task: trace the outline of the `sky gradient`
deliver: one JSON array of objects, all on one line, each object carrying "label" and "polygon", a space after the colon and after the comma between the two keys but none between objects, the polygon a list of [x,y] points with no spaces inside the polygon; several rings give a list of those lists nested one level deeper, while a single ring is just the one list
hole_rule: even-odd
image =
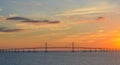
[{"label": "sky gradient", "polygon": [[77,43],[76,44],[76,46],[91,47],[103,47],[116,48],[120,48],[120,6],[120,0],[0,0],[0,48],[13,48],[30,47],[34,47],[43,46],[45,42],[48,42],[50,46],[68,46],[73,42]]}]

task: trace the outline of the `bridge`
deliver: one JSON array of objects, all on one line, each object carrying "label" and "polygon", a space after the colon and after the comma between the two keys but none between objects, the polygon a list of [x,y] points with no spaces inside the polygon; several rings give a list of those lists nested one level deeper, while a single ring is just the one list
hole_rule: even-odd
[{"label": "bridge", "polygon": [[[43,47],[38,47],[24,48],[14,48],[4,49],[0,49],[0,53],[14,52],[43,52],[41,51],[45,52],[56,51],[65,51],[78,52],[76,51],[85,52],[120,52],[120,48],[100,48],[86,47],[76,47],[74,43],[72,43],[70,47],[49,47],[47,42],[46,44],[45,42],[45,46]],[[55,50],[50,50],[53,49]],[[68,50],[65,50],[66,49]]]}]

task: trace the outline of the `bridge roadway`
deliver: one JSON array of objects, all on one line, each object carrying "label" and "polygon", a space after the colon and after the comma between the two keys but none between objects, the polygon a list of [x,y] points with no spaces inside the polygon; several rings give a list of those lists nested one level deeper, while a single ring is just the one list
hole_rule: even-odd
[{"label": "bridge roadway", "polygon": [[55,51],[69,51],[76,52],[74,51],[88,52],[119,52],[120,50],[120,49],[116,48],[100,48],[86,47],[74,47],[73,45],[70,47],[49,47],[47,46],[43,47],[39,47],[25,48],[14,48],[4,49],[0,49],[0,52],[3,52],[1,53],[6,52],[38,52],[42,51],[46,52]]}]

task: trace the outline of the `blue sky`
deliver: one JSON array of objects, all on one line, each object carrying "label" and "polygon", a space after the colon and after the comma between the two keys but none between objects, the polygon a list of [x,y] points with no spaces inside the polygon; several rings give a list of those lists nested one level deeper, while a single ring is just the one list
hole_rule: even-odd
[{"label": "blue sky", "polygon": [[55,15],[65,11],[68,10],[80,8],[87,8],[97,6],[101,6],[105,7],[102,5],[109,5],[107,6],[111,5],[115,6],[119,5],[119,0],[33,0],[35,1],[31,0],[23,0],[25,1],[21,0],[1,0],[0,5],[0,7],[2,10],[0,14],[3,15],[7,15],[5,16],[12,15],[26,16],[28,15],[32,16],[34,15],[35,17],[35,14],[39,14],[40,17],[41,14],[44,15],[51,17],[53,15]]}]

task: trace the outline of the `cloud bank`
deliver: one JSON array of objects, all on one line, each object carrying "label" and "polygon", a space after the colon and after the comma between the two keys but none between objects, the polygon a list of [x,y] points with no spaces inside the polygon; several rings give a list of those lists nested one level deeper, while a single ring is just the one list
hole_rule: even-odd
[{"label": "cloud bank", "polygon": [[53,26],[53,27],[58,25],[49,25],[50,24],[59,24],[60,22],[61,21],[53,20],[37,20],[24,17],[20,17],[16,16],[14,17],[10,17],[0,16],[0,32],[20,32],[24,30],[33,30],[37,28],[37,29],[42,27],[43,28],[50,28],[48,27],[52,28],[50,27]]}]

